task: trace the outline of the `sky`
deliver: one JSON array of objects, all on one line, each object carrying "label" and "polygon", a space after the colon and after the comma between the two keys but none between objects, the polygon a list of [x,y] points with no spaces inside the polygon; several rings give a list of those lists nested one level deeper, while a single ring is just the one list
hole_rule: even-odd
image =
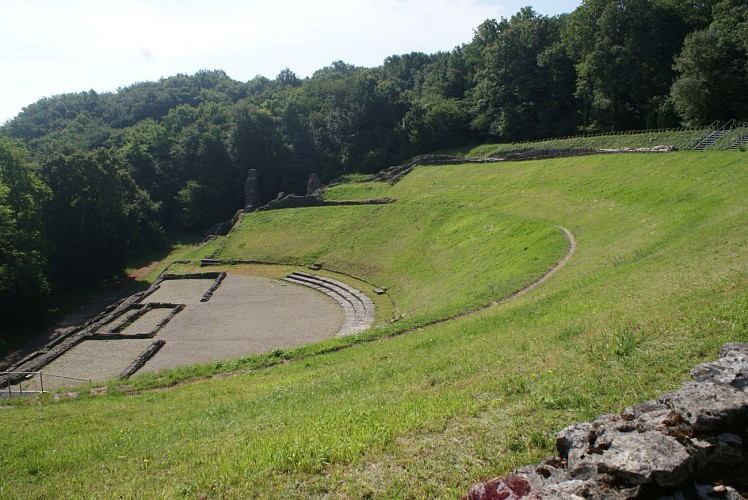
[{"label": "sky", "polygon": [[523,6],[532,5],[536,12],[548,16],[573,11],[583,0],[3,0],[0,22],[0,124],[14,117],[26,106],[44,97],[93,89],[98,92],[115,91],[136,82],[153,81],[180,73],[193,74],[202,69],[223,69],[233,80],[248,81],[258,74],[273,79],[286,66],[302,78],[338,60],[358,66],[379,67],[387,56],[417,51],[427,53],[450,50],[472,39],[473,30],[485,20],[511,17]]}]

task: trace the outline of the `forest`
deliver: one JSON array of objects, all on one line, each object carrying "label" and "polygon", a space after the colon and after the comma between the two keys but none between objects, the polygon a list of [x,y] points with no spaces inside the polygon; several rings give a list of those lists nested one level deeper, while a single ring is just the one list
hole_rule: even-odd
[{"label": "forest", "polygon": [[285,68],[273,80],[260,75],[246,82],[235,81],[219,69],[131,84],[109,94],[86,91],[40,99],[0,128],[0,342],[16,327],[43,316],[55,294],[99,283],[121,273],[128,259],[150,250],[165,248],[165,234],[177,231],[203,231],[243,207],[243,183],[249,168],[257,169],[265,202],[281,191],[303,193],[310,172],[327,182],[350,173],[377,171],[421,153],[473,143],[518,141],[593,132],[709,125],[713,120],[748,119],[748,7],[744,0],[586,0],[574,12],[549,18],[528,7],[506,19],[487,20],[475,28],[473,39],[449,52],[392,55],[376,68],[355,67],[339,60],[303,79]]}]

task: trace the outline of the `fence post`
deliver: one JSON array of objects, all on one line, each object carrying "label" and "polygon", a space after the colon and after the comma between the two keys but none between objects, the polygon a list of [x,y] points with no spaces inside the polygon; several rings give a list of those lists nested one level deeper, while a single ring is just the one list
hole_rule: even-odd
[{"label": "fence post", "polygon": [[44,392],[43,381],[43,375],[41,370],[39,371],[40,387],[40,391],[43,395]]},{"label": "fence post", "polygon": [[9,374],[6,373],[6,380],[8,388],[9,398],[12,398],[12,392],[10,383],[10,379]]}]

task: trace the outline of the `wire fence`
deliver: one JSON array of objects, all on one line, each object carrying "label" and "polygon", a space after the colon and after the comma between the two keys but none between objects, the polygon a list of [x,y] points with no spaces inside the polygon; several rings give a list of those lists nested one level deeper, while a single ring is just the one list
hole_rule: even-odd
[{"label": "wire fence", "polygon": [[[6,371],[0,373],[0,381],[5,382],[7,390],[0,391],[0,397],[13,397],[17,396],[21,397],[41,394],[45,392],[44,383],[44,378],[52,378],[91,383],[93,379],[87,379],[56,374],[47,373],[40,371],[31,371],[27,372],[21,371]],[[27,388],[24,392],[23,384],[33,378],[34,376],[38,376],[39,386],[39,390],[33,390]],[[19,380],[17,376],[22,376]]]}]

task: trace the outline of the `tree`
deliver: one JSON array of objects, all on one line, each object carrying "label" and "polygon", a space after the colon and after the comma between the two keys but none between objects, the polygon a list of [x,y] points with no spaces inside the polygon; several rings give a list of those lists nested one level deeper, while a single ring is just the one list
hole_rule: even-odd
[{"label": "tree", "polygon": [[675,66],[678,76],[672,87],[672,95],[676,110],[686,122],[696,125],[704,125],[716,120],[723,120],[734,118],[741,120],[748,120],[748,98],[745,94],[745,90],[748,86],[748,5],[732,0],[724,0],[714,7],[715,17],[709,28],[695,32],[686,37],[681,53],[677,56]]},{"label": "tree", "polygon": [[475,42],[482,46],[482,59],[476,63],[476,85],[469,93],[474,110],[473,127],[489,137],[511,140],[546,137],[550,134],[568,131],[569,116],[573,117],[573,105],[568,103],[572,88],[570,77],[573,73],[570,61],[559,51],[553,52],[548,49],[559,41],[560,19],[537,15],[529,6],[509,19],[504,19],[494,25],[484,24],[481,37]]},{"label": "tree", "polygon": [[42,165],[43,178],[55,194],[44,203],[43,212],[47,235],[52,246],[51,258],[53,278],[56,284],[64,286],[90,284],[113,276],[123,269],[129,251],[135,250],[142,245],[146,237],[153,238],[147,231],[161,232],[154,222],[154,210],[147,195],[135,185],[119,156],[111,150],[98,149],[91,152],[77,151],[68,155],[57,155],[50,158]]},{"label": "tree", "polygon": [[224,132],[217,125],[206,125],[197,136],[198,145],[193,162],[194,176],[188,179],[185,185],[177,194],[181,210],[179,217],[183,227],[193,229],[206,229],[217,223],[229,219],[238,209],[242,208],[243,178],[233,163],[229,153]]},{"label": "tree", "polygon": [[586,0],[570,17],[564,33],[564,42],[577,63],[577,96],[585,110],[584,123],[598,129],[619,130],[645,127],[647,115],[657,107],[656,97],[667,96],[673,78],[672,59],[687,31],[687,24],[672,7],[652,0]]},{"label": "tree", "polygon": [[238,186],[243,194],[243,182],[249,169],[256,169],[259,175],[262,199],[268,201],[281,191],[294,192],[304,194],[303,187],[306,181],[305,173],[298,171],[290,148],[281,131],[281,122],[270,111],[247,102],[243,102],[234,108],[233,123],[230,133],[230,152],[241,181]]},{"label": "tree", "polygon": [[295,73],[288,68],[284,68],[277,76],[275,81],[282,86],[286,86],[297,87],[301,86],[301,81]]},{"label": "tree", "polygon": [[49,195],[49,190],[39,179],[36,173],[36,165],[31,162],[29,152],[21,141],[0,137],[0,325],[10,326],[32,321],[45,309],[49,288],[44,271],[47,255],[47,248],[41,214],[41,204]]}]

